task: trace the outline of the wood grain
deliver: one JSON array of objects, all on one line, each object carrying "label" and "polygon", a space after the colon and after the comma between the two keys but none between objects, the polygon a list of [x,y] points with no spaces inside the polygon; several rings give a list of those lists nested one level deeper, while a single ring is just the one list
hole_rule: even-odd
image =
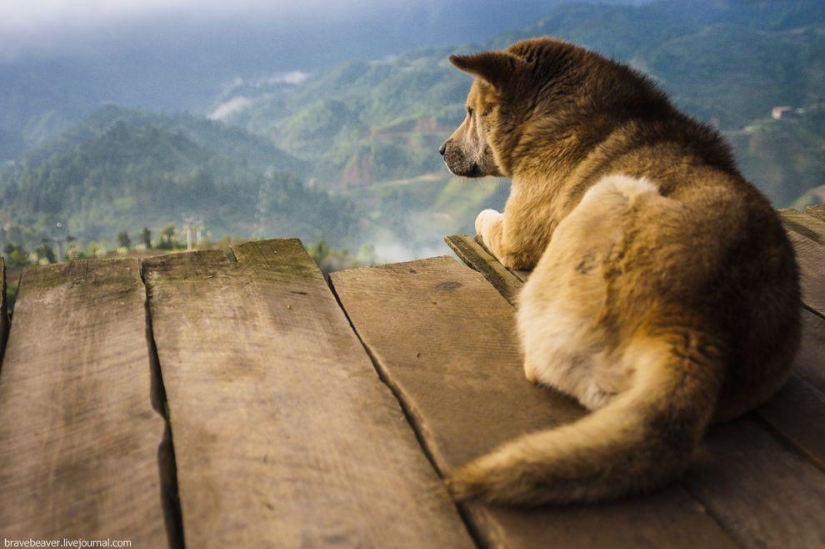
[{"label": "wood grain", "polygon": [[170,410],[186,545],[199,548],[248,547],[375,547],[390,548],[473,547],[472,539],[420,447],[399,405],[387,387],[381,383],[369,359],[319,271],[296,239],[245,244],[233,249],[239,263],[231,264],[221,252],[201,252],[145,260],[153,330]]},{"label": "wood grain", "polygon": [[765,420],[783,437],[825,470],[825,320],[806,310],[802,310],[803,334],[800,350],[795,360],[793,373],[784,387],[766,404],[758,409],[757,413]]},{"label": "wood grain", "polygon": [[[575,402],[552,391],[532,386],[524,378],[514,331],[514,308],[479,274],[446,257],[331,274],[331,280],[345,310],[391,386],[404,403],[436,465],[445,473],[519,435],[573,421],[586,413]],[[642,547],[737,547],[730,538],[680,486],[650,496],[611,504],[538,509],[530,511],[470,504],[464,509],[478,537],[485,546],[518,548],[527,547],[635,548]]]},{"label": "wood grain", "polygon": [[794,209],[784,209],[779,211],[781,219],[787,230],[791,230],[816,242],[821,245],[825,245],[825,221]]},{"label": "wood grain", "polygon": [[168,547],[162,502],[158,450],[164,435],[165,421],[152,404],[152,382],[149,346],[146,335],[145,294],[137,261],[125,259],[28,268],[23,273],[0,382],[0,531],[6,539],[118,539],[131,541],[134,547]]},{"label": "wood grain", "polygon": [[785,447],[764,429],[751,416],[731,423],[717,426],[709,432],[684,482],[744,548],[806,549],[825,546],[825,475],[803,456]]},{"label": "wood grain", "polygon": [[825,247],[806,237],[789,230],[788,235],[794,247],[800,269],[800,281],[803,302],[807,307],[821,316],[825,317]]}]

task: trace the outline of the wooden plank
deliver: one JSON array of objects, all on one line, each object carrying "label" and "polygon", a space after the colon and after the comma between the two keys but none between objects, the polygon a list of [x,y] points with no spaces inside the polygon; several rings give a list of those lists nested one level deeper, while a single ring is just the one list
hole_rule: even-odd
[{"label": "wooden plank", "polygon": [[806,207],[805,213],[818,219],[825,221],[825,204],[819,204],[821,205]]},{"label": "wooden plank", "polygon": [[297,240],[249,243],[233,249],[239,263],[231,265],[222,252],[206,252],[162,257],[145,261],[152,324],[170,409],[186,543],[190,547],[421,547],[473,547],[473,543],[457,511],[419,445],[391,391],[382,382],[319,271]]},{"label": "wooden plank", "polygon": [[825,245],[825,221],[799,211],[791,209],[782,209],[779,213],[783,223],[787,229],[813,240],[821,245]]},{"label": "wooden plank", "polygon": [[802,310],[802,325],[803,329],[800,349],[795,361],[795,371],[806,381],[817,388],[820,392],[825,393],[825,319],[807,310]]},{"label": "wooden plank", "polygon": [[800,269],[800,281],[803,302],[807,307],[821,316],[825,317],[825,248],[813,241],[790,230],[788,235],[794,247]]},{"label": "wooden plank", "polygon": [[[525,381],[514,332],[514,308],[477,273],[448,258],[433,259],[330,274],[333,285],[350,319],[388,381],[404,403],[422,439],[439,469],[445,473],[521,434],[573,421],[586,413],[576,403],[550,390],[533,386]],[[677,486],[650,496],[609,504],[536,509],[529,511],[469,503],[464,510],[482,544],[491,547],[580,547],[584,548],[665,547],[736,547],[735,543],[683,488]]]},{"label": "wooden plank", "polygon": [[825,475],[802,456],[784,447],[752,418],[749,417],[711,429],[684,481],[689,490],[697,496],[744,548],[804,549],[825,546]]},{"label": "wooden plank", "polygon": [[802,378],[795,372],[781,390],[767,403],[758,409],[757,414],[770,424],[781,437],[804,453],[809,459],[825,470],[825,394]]},{"label": "wooden plank", "polygon": [[128,539],[134,547],[169,547],[162,503],[162,486],[158,455],[166,425],[153,400],[149,342],[146,335],[145,293],[136,259],[69,263],[24,270],[0,382],[0,533],[8,540],[51,539]]},{"label": "wooden plank", "polygon": [[520,279],[500,263],[475,239],[466,235],[455,235],[445,237],[445,242],[464,263],[481,273],[487,281],[491,284],[512,304],[516,304],[516,297],[523,284]]},{"label": "wooden plank", "polygon": [[2,362],[6,347],[9,329],[9,322],[7,305],[6,300],[6,293],[7,289],[6,280],[6,270],[3,256],[0,259],[0,275],[2,278],[0,281],[0,372],[2,372]]},{"label": "wooden plank", "polygon": [[777,433],[825,470],[825,320],[807,310],[802,309],[802,323],[803,331],[800,349],[794,362],[793,373],[784,387],[767,403],[757,410],[757,414],[770,424]]}]

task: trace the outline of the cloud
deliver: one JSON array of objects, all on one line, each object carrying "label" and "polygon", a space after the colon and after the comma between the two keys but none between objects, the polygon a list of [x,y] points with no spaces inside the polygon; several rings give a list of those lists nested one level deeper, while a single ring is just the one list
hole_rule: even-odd
[{"label": "cloud", "polygon": [[284,83],[293,85],[297,85],[303,83],[310,76],[309,73],[298,70],[280,74],[265,80],[266,82],[271,84]]},{"label": "cloud", "polygon": [[238,96],[222,103],[211,112],[208,116],[208,119],[225,121],[237,113],[249,108],[254,103],[251,99],[242,96]]}]

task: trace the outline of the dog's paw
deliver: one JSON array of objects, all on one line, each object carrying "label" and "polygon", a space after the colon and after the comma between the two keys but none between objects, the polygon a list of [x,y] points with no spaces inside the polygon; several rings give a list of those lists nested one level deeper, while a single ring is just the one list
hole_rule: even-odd
[{"label": "dog's paw", "polygon": [[489,244],[492,231],[495,226],[496,225],[501,223],[503,219],[503,214],[492,209],[485,209],[477,215],[475,222],[475,229],[477,234],[481,236],[485,243]]},{"label": "dog's paw", "polygon": [[526,379],[532,384],[536,385],[539,383],[537,374],[536,369],[530,362],[525,360],[524,365],[524,371]]}]

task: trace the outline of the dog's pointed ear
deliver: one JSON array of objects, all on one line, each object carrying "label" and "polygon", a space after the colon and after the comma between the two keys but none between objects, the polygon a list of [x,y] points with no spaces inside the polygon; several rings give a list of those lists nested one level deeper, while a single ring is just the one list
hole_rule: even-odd
[{"label": "dog's pointed ear", "polygon": [[523,62],[517,57],[507,52],[497,51],[490,51],[467,55],[451,55],[448,60],[457,68],[474,76],[479,77],[498,89],[505,89],[513,81]]}]

